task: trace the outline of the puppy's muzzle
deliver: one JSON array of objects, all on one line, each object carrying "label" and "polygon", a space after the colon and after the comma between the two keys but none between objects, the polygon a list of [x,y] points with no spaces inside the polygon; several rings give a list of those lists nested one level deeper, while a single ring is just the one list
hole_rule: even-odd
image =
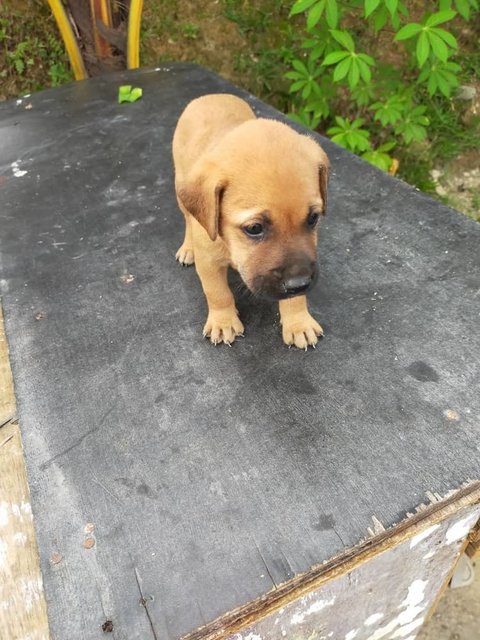
[{"label": "puppy's muzzle", "polygon": [[254,293],[259,294],[272,299],[278,300],[301,295],[311,288],[317,279],[317,273],[316,262],[311,260],[308,256],[302,254],[290,257],[282,266],[273,269],[267,273],[255,277],[251,288]]},{"label": "puppy's muzzle", "polygon": [[281,283],[287,296],[294,296],[303,293],[309,289],[312,283],[313,278],[313,274],[305,275],[289,278]]}]

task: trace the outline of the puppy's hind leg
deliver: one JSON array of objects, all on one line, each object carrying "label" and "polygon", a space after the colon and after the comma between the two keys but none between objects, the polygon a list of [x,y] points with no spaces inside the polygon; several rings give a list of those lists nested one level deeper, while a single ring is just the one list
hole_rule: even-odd
[{"label": "puppy's hind leg", "polygon": [[185,208],[181,202],[177,198],[178,205],[184,215],[185,221],[185,236],[182,244],[176,253],[176,260],[184,266],[191,266],[194,262],[194,249],[192,233],[192,224],[191,215]]}]

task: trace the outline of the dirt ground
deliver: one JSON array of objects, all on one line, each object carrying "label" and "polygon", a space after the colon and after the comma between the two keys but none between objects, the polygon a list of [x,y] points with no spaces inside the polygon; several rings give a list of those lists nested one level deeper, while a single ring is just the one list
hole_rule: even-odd
[{"label": "dirt ground", "polygon": [[417,637],[417,640],[480,640],[480,557],[476,562],[476,571],[474,583],[467,587],[452,589],[448,588],[439,603],[436,611]]}]

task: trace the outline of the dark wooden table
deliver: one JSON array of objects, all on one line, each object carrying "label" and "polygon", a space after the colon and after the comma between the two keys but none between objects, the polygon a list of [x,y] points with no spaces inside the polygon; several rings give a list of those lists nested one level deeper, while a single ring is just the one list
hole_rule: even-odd
[{"label": "dark wooden table", "polygon": [[[83,81],[0,106],[0,285],[51,633],[55,640],[95,640],[110,632],[116,640],[196,638],[358,640],[414,637],[450,572],[480,511],[479,389],[480,226],[326,141],[322,142],[333,164],[328,216],[321,225],[319,246],[320,282],[309,300],[326,334],[316,351],[300,352],[282,346],[276,306],[238,293],[238,304],[247,335],[232,348],[215,347],[201,338],[206,306],[194,269],[181,269],[173,258],[182,238],[182,219],[175,203],[170,145],[176,120],[188,101],[207,92],[242,92],[201,67],[180,64]],[[135,104],[117,104],[118,86],[127,82],[143,88],[143,98]],[[246,97],[259,115],[283,117],[250,95]],[[32,600],[43,601],[40,583]],[[8,607],[19,616],[19,603]]]}]

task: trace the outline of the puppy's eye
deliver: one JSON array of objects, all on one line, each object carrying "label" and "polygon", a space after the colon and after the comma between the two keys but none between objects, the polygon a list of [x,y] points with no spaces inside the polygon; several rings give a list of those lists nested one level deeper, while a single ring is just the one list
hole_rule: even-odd
[{"label": "puppy's eye", "polygon": [[243,227],[244,233],[249,237],[255,239],[261,239],[264,234],[264,226],[260,223],[254,223]]},{"label": "puppy's eye", "polygon": [[319,219],[319,214],[315,212],[310,212],[308,215],[307,219],[307,223],[308,227],[313,228],[317,223]]}]

